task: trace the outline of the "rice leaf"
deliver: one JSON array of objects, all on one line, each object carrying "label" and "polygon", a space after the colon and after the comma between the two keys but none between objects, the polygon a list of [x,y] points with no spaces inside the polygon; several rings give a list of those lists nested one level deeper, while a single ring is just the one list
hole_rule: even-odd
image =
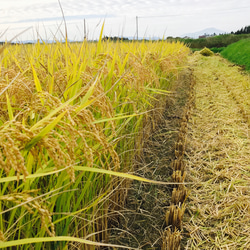
[{"label": "rice leaf", "polygon": [[153,88],[145,87],[145,89],[154,92],[152,93],[167,95],[171,93],[171,91],[168,91],[166,90]]},{"label": "rice leaf", "polygon": [[104,28],[105,20],[102,25],[101,32],[100,31],[99,42],[98,40],[96,55],[98,55],[99,54],[101,50],[102,38]]},{"label": "rice leaf", "polygon": [[58,124],[67,111],[67,110],[62,113],[56,118],[55,119],[54,121],[49,124],[37,135],[26,145],[24,149],[28,151],[35,145],[45,136]]},{"label": "rice leaf", "polygon": [[[151,180],[137,176],[130,174],[119,172],[103,169],[96,168],[90,167],[78,166],[74,166],[74,169],[80,171],[85,171],[99,173],[106,174],[119,177],[131,179],[154,184],[170,185],[177,184],[185,184],[183,183],[164,182]],[[51,173],[49,168],[47,172],[36,174],[29,175],[25,178],[27,179],[31,179],[45,176],[50,175],[56,174],[65,170],[67,169],[65,168],[59,170],[53,171],[52,170]],[[0,178],[0,183],[3,183],[17,180],[17,177],[15,176],[10,176],[12,177],[8,177]],[[22,175],[20,175],[19,180],[21,180],[25,177]]]},{"label": "rice leaf", "polygon": [[76,242],[89,245],[96,246],[103,246],[117,248],[132,249],[136,249],[134,248],[133,248],[125,246],[108,244],[87,240],[80,238],[65,236],[60,236],[56,237],[47,237],[29,238],[11,241],[3,242],[1,242],[0,247],[0,249],[9,247],[25,245],[26,244],[38,243],[49,242],[56,242],[63,241]]},{"label": "rice leaf", "polygon": [[[43,91],[39,80],[33,65],[31,64],[32,71],[33,73],[34,81],[36,88],[37,92],[38,92],[42,93]],[[44,105],[44,100],[42,96],[40,98],[42,105]]]},{"label": "rice leaf", "polygon": [[8,94],[6,93],[7,104],[9,117],[9,120],[13,120],[14,116],[13,118],[13,112],[9,98]]},{"label": "rice leaf", "polygon": [[75,109],[76,114],[77,113],[88,106],[92,103],[96,101],[97,99],[98,98],[94,98],[90,100],[89,99],[93,93],[97,82],[99,79],[100,75],[98,74],[96,77],[96,78],[94,82],[88,90],[84,97],[82,98],[80,106]]},{"label": "rice leaf", "polygon": [[157,181],[151,180],[137,176],[130,174],[119,172],[117,172],[109,170],[96,168],[90,167],[74,166],[74,168],[75,170],[84,171],[94,172],[99,173],[106,174],[119,177],[126,178],[139,181],[155,184],[161,184],[165,185],[174,184],[184,184],[182,183],[173,183]]},{"label": "rice leaf", "polygon": [[111,118],[107,118],[94,121],[93,124],[101,123],[111,121],[123,119],[133,117],[140,115],[142,114],[133,114],[131,115],[121,115]]},{"label": "rice leaf", "polygon": [[[57,174],[67,169],[68,168],[63,168],[58,170],[54,170],[54,168],[48,168],[41,172],[39,171],[38,173],[32,174],[27,176],[26,179],[33,179],[46,176],[51,175]],[[6,177],[0,178],[0,183],[5,183],[13,181],[15,181],[17,180],[17,176],[8,176],[10,177]],[[24,178],[23,174],[22,176],[21,174],[19,180],[23,180]]]}]

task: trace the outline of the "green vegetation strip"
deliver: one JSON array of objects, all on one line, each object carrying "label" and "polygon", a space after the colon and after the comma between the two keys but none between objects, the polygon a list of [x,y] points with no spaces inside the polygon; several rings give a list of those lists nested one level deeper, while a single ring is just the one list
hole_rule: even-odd
[{"label": "green vegetation strip", "polygon": [[205,47],[210,48],[217,48],[226,47],[231,44],[239,41],[243,39],[246,39],[250,37],[250,34],[242,34],[238,35],[232,34],[223,34],[225,35],[221,35],[203,38],[195,39],[188,38],[186,39],[182,38],[170,39],[171,40],[179,40],[183,42],[189,46],[191,48],[201,49]]},{"label": "green vegetation strip", "polygon": [[230,45],[222,51],[221,55],[232,62],[245,67],[246,70],[250,71],[250,38],[248,39],[244,39]]}]

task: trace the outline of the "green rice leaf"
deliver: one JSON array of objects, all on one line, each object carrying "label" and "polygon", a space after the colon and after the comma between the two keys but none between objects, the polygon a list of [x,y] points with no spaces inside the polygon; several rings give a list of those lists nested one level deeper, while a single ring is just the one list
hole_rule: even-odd
[{"label": "green rice leaf", "polygon": [[[33,70],[34,81],[36,88],[37,92],[38,92],[42,93],[43,91],[39,80],[33,65],[31,63],[32,72]],[[44,101],[43,97],[40,97],[41,102],[44,106]]]},{"label": "green rice leaf", "polygon": [[125,246],[116,245],[101,243],[74,237],[64,236],[60,236],[56,237],[48,237],[30,238],[17,240],[4,242],[1,242],[0,247],[0,249],[3,248],[18,246],[35,243],[52,242],[67,241],[72,242],[76,242],[89,245],[96,246],[103,246],[117,248],[132,249],[136,249],[134,248],[133,248]]},{"label": "green rice leaf", "polygon": [[[90,167],[78,166],[74,166],[74,169],[78,171],[84,171],[93,172],[97,173],[106,174],[119,177],[126,178],[139,181],[155,184],[171,185],[176,184],[188,184],[186,183],[164,182],[151,180],[137,176],[130,174],[119,172],[108,170]],[[63,171],[67,169],[68,168],[64,168],[59,170],[53,171],[50,172],[50,169],[48,169],[48,172],[41,173],[29,175],[25,178],[27,179],[31,179],[41,177],[43,176],[56,174]],[[0,183],[3,183],[11,181],[16,181],[18,177],[14,176],[10,176],[12,177],[8,177],[0,178]],[[23,175],[20,175],[19,180],[25,179]]]},{"label": "green rice leaf", "polygon": [[171,93],[171,91],[168,91],[166,90],[153,88],[145,87],[145,89],[153,92],[157,94],[162,94],[167,95]]},{"label": "green rice leaf", "polygon": [[100,53],[101,49],[102,37],[104,28],[105,20],[102,25],[101,32],[100,31],[99,42],[98,40],[96,55],[98,55]]},{"label": "green rice leaf", "polygon": [[93,124],[101,123],[110,121],[123,119],[132,117],[137,116],[142,114],[133,114],[131,115],[122,115],[110,118],[106,118],[94,121]]},{"label": "green rice leaf", "polygon": [[70,217],[72,217],[83,212],[84,211],[86,211],[93,207],[97,206],[97,205],[107,194],[107,192],[104,193],[99,197],[96,199],[89,205],[88,206],[74,212],[72,212],[68,215],[66,215],[66,216],[55,221],[52,222],[55,224],[56,224]]},{"label": "green rice leaf", "polygon": [[[58,174],[58,173],[63,171],[67,169],[68,167],[67,168],[63,168],[58,170],[54,170],[54,168],[50,168],[46,169],[42,172],[36,173],[37,174],[32,174],[27,176],[26,179],[33,179],[46,176],[51,175]],[[6,177],[0,178],[0,183],[5,183],[13,181],[17,181],[17,176],[8,176],[10,177]],[[24,176],[22,175],[20,175],[19,180],[23,180],[24,178]]]},{"label": "green rice leaf", "polygon": [[88,106],[92,103],[98,99],[98,97],[96,98],[94,98],[90,100],[89,99],[93,93],[97,82],[99,79],[100,75],[98,74],[96,77],[96,78],[94,82],[88,90],[87,92],[81,101],[81,102],[80,106],[75,109],[76,114],[77,113]]},{"label": "green rice leaf", "polygon": [[74,166],[74,169],[77,170],[82,171],[86,171],[98,173],[107,174],[114,176],[131,179],[134,180],[150,183],[157,184],[169,185],[170,184],[184,184],[182,183],[173,183],[157,181],[151,180],[137,176],[130,174],[119,172],[103,169],[96,168],[90,167]]},{"label": "green rice leaf", "polygon": [[45,136],[58,124],[67,111],[67,110],[62,113],[56,118],[55,119],[54,121],[49,124],[38,134],[25,146],[25,150],[29,151],[34,145],[35,145]]}]

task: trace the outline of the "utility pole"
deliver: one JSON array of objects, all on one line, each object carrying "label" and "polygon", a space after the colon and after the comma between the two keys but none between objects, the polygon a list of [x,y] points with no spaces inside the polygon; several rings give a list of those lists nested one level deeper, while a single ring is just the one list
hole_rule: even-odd
[{"label": "utility pole", "polygon": [[84,40],[88,39],[87,38],[86,31],[86,22],[84,17]]},{"label": "utility pole", "polygon": [[137,40],[138,42],[138,16],[136,16],[136,30]]}]

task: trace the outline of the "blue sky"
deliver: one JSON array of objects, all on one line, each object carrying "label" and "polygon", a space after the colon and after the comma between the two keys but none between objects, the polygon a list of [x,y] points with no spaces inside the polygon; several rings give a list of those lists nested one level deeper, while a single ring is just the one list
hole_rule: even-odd
[{"label": "blue sky", "polygon": [[[99,35],[102,22],[105,20],[105,25],[104,34],[110,36],[116,36],[133,37],[136,33],[136,16],[139,17],[139,37],[168,36],[177,36],[211,27],[217,28],[226,32],[235,31],[240,28],[250,24],[250,0],[222,0],[218,1],[212,0],[90,0],[60,0],[66,18],[68,34],[69,39],[81,40],[84,36],[84,18],[86,21],[86,28],[88,39],[96,39]],[[62,15],[58,0],[1,0],[0,9],[0,40],[10,39],[30,26],[30,30],[17,37],[18,40],[35,39],[40,37],[43,39],[63,38],[65,32],[62,23]],[[3,34],[6,29],[7,33]]]}]

